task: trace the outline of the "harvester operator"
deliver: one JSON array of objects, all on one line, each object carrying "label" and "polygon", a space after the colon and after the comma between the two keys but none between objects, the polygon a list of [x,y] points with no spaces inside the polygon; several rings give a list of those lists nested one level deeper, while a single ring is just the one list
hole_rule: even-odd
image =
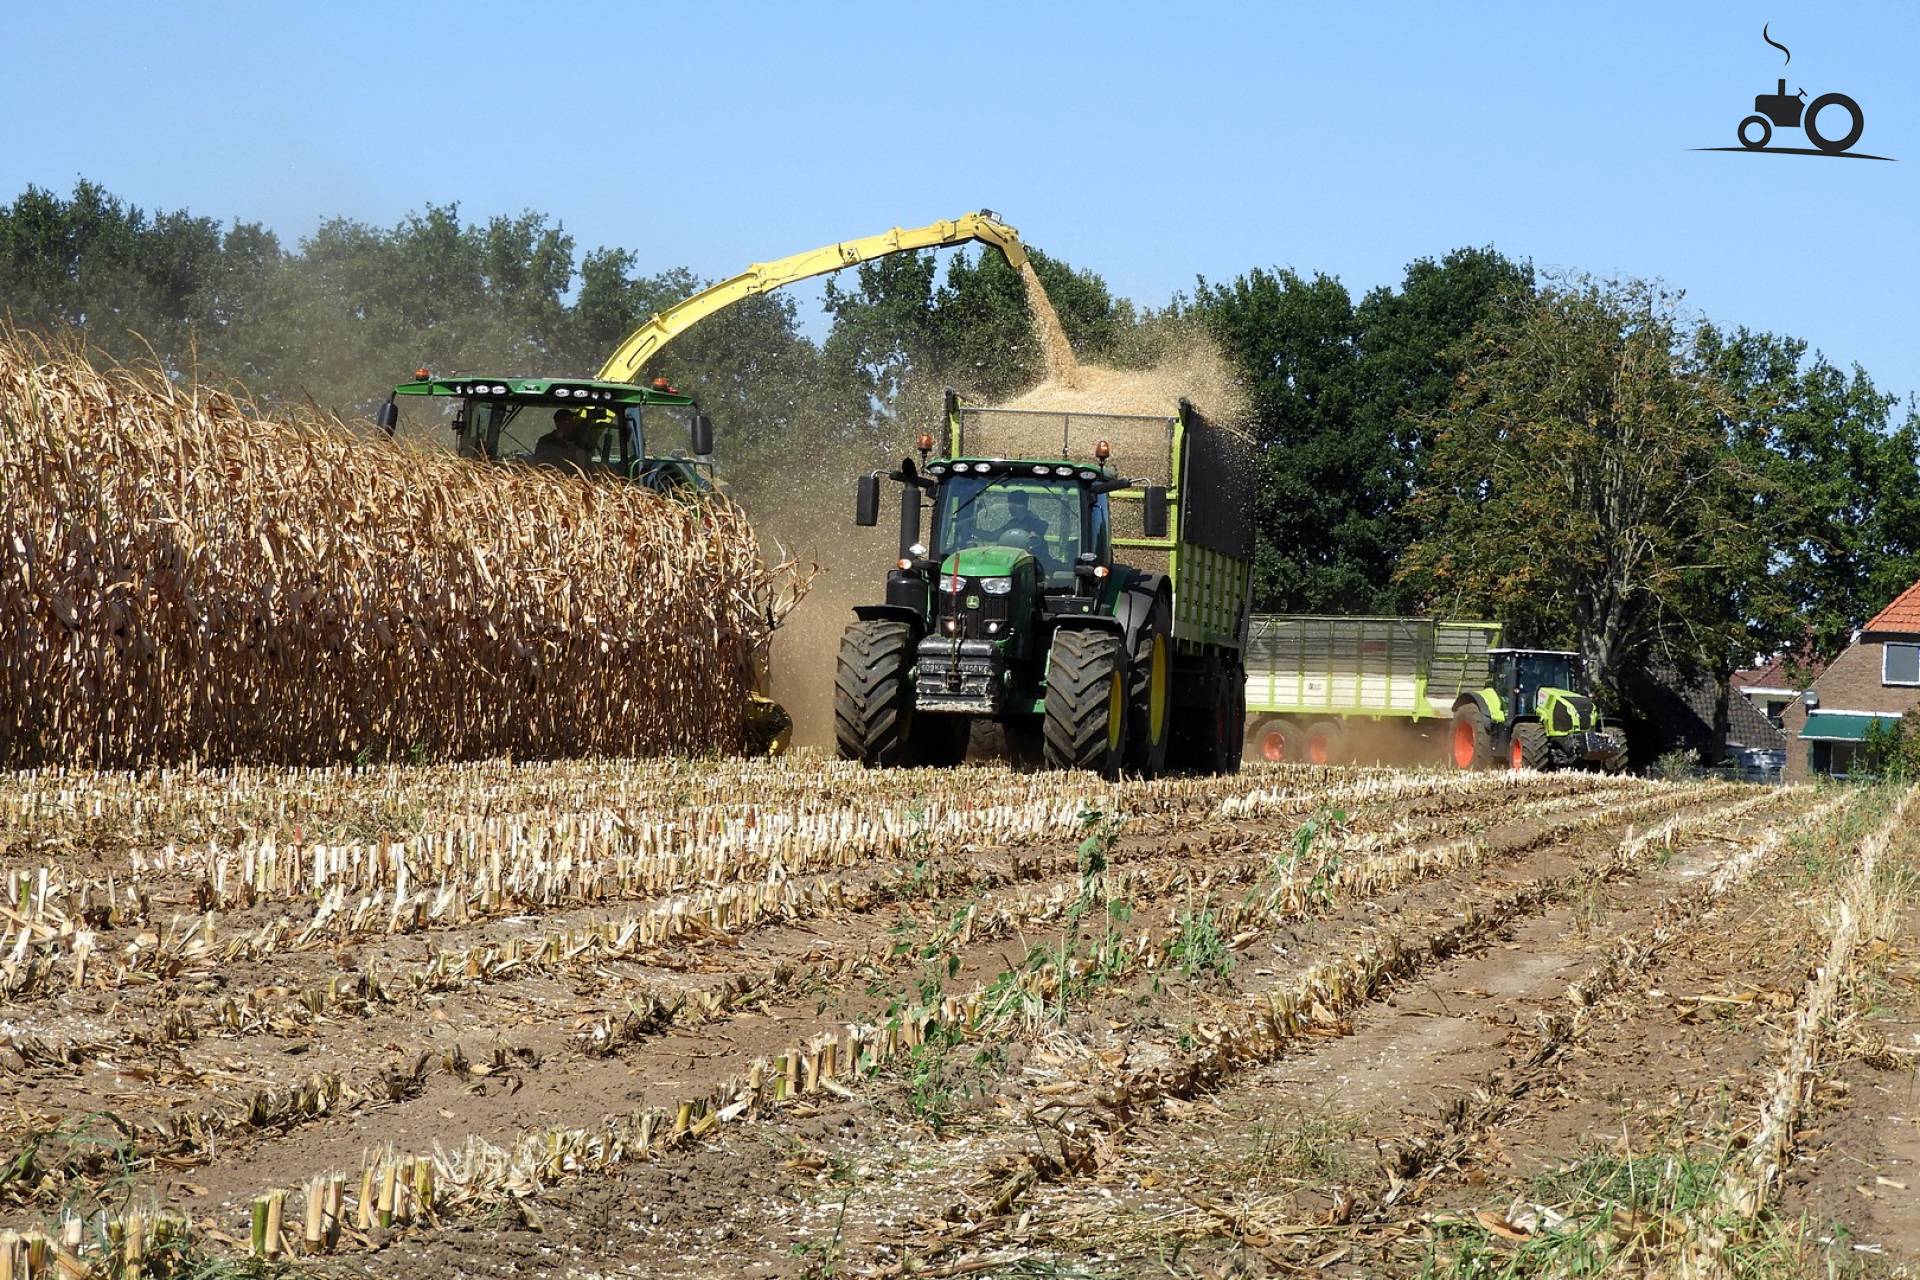
[{"label": "harvester operator", "polygon": [[555,429],[537,440],[531,459],[537,465],[574,469],[585,475],[591,459],[589,434],[585,414],[577,409],[561,409],[554,412]]}]

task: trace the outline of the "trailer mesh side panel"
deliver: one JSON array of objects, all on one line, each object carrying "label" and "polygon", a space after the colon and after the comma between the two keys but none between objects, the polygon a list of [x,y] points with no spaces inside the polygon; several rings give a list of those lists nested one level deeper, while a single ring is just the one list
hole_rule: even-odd
[{"label": "trailer mesh side panel", "polygon": [[1462,692],[1486,688],[1489,678],[1488,650],[1497,646],[1500,630],[1499,624],[1461,623],[1442,623],[1435,628],[1433,658],[1428,677],[1428,702],[1436,708],[1445,709]]},{"label": "trailer mesh side panel", "polygon": [[1433,623],[1419,619],[1268,616],[1253,618],[1248,649],[1248,704],[1253,709],[1336,715],[1414,715],[1420,713],[1420,677],[1432,655]]}]

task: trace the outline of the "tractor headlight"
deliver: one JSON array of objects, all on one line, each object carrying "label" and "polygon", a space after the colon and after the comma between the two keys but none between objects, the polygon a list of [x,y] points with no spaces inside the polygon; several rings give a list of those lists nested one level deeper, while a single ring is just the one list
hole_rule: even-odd
[{"label": "tractor headlight", "polygon": [[1012,589],[1012,578],[1004,577],[984,577],[978,580],[978,585],[981,591],[989,595],[1008,595]]}]

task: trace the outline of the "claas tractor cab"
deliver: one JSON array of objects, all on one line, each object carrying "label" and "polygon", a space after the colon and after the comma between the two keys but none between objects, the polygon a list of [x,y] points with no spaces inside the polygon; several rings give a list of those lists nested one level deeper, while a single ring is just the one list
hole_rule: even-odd
[{"label": "claas tractor cab", "polygon": [[[678,393],[661,378],[649,386],[590,379],[461,376],[436,378],[423,368],[412,382],[398,384],[378,415],[378,423],[392,435],[398,424],[397,396],[427,396],[457,400],[448,423],[462,457],[489,462],[520,462],[591,475],[615,475],[663,493],[704,492],[714,487],[710,457],[713,446],[712,423],[692,397]],[[687,438],[693,455],[655,453],[649,446],[657,439]]]},{"label": "claas tractor cab", "polygon": [[1481,769],[1501,761],[1513,768],[1551,769],[1580,768],[1617,772],[1627,765],[1627,746],[1623,731],[1606,726],[1586,686],[1578,655],[1569,651],[1506,649],[1488,650],[1489,686],[1479,691],[1460,694],[1454,705],[1449,757],[1458,769]]}]

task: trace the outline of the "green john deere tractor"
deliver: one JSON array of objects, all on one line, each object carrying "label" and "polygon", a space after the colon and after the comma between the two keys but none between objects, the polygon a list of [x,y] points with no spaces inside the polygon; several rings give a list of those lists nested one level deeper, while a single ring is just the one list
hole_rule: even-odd
[{"label": "green john deere tractor", "polygon": [[[1238,769],[1244,723],[1244,644],[1249,615],[1252,473],[1231,437],[1181,401],[1176,416],[1142,416],[965,408],[949,393],[947,448],[930,461],[934,438],[920,437],[920,465],[907,458],[889,476],[902,485],[900,552],[881,603],[858,606],[843,639],[836,668],[835,713],[838,753],[872,766],[956,764],[964,757],[975,720],[1001,725],[1015,762],[1153,776],[1169,768],[1222,773]],[[856,521],[865,527],[878,523],[880,473],[859,484]],[[932,531],[922,536],[923,503],[931,508]]]},{"label": "green john deere tractor", "polygon": [[1489,686],[1476,692],[1463,693],[1455,700],[1450,745],[1451,762],[1459,769],[1483,769],[1502,761],[1513,768],[1552,769],[1579,768],[1617,772],[1627,765],[1627,743],[1620,728],[1606,726],[1591,696],[1585,690],[1578,655],[1565,651],[1489,649]]}]

